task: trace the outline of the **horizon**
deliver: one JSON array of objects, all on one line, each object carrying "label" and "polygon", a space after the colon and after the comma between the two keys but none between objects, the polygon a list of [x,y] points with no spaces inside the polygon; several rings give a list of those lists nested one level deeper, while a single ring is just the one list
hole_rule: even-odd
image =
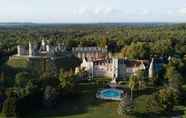
[{"label": "horizon", "polygon": [[168,22],[164,21],[166,22],[157,21],[153,21],[141,22],[23,22],[15,21],[15,22],[13,21],[11,22],[0,22],[0,24],[185,24],[186,22],[172,22],[166,21]]}]

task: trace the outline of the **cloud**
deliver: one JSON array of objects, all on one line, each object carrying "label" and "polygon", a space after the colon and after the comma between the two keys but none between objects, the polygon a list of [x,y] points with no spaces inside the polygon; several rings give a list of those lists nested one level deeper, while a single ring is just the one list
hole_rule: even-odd
[{"label": "cloud", "polygon": [[133,11],[132,11],[130,15],[137,16],[145,16],[150,14],[151,13],[150,10],[144,9],[138,9]]},{"label": "cloud", "polygon": [[146,9],[130,10],[125,10],[125,11],[121,9],[114,8],[108,7],[99,7],[92,9],[93,8],[83,7],[85,8],[81,8],[77,10],[77,8],[74,12],[75,17],[76,16],[83,17],[87,17],[102,18],[119,18],[134,17],[142,17],[147,16],[151,14],[151,11]]},{"label": "cloud", "polygon": [[186,7],[184,8],[178,9],[177,11],[178,15],[182,15],[185,16],[186,14]]},{"label": "cloud", "polygon": [[166,15],[173,15],[174,13],[174,11],[170,10],[169,9],[166,13]]},{"label": "cloud", "polygon": [[145,9],[143,9],[139,11],[139,15],[146,15],[150,14],[150,11]]},{"label": "cloud", "polygon": [[75,10],[74,13],[76,16],[96,16],[100,17],[103,16],[101,17],[112,16],[117,16],[118,14],[118,16],[123,14],[123,11],[119,9],[112,8],[106,7],[100,7],[92,9],[90,8],[85,7],[83,8],[78,9],[80,10]]}]

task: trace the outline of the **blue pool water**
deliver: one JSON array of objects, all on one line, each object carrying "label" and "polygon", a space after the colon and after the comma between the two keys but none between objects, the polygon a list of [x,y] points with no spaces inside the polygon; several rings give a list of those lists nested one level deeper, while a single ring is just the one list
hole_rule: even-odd
[{"label": "blue pool water", "polygon": [[123,92],[124,93],[122,90],[110,88],[108,89],[104,89],[100,91],[97,92],[96,97],[101,99],[108,100],[121,100],[123,96]]},{"label": "blue pool water", "polygon": [[115,90],[106,90],[108,91],[104,91],[102,94],[103,96],[108,97],[119,97],[120,96],[120,92]]}]

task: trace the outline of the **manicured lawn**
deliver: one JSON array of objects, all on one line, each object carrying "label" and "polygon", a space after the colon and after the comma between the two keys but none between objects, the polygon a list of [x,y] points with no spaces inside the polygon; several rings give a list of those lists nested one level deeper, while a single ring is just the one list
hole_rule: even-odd
[{"label": "manicured lawn", "polygon": [[84,113],[70,116],[66,116],[63,118],[120,118],[120,116],[118,116],[116,111],[117,109],[118,103],[111,102],[107,102],[96,106],[92,106],[88,107],[88,109],[87,113]]},{"label": "manicured lawn", "polygon": [[148,101],[148,99],[152,96],[148,95],[144,95],[137,97],[134,101],[134,116],[136,116],[138,118],[162,118],[162,116],[160,112],[161,110],[159,107],[155,106],[152,108],[151,107],[151,111],[147,112],[148,111],[146,105],[147,107]]},{"label": "manicured lawn", "polygon": [[18,58],[16,59],[11,59],[6,63],[10,66],[16,68],[26,68],[28,64],[28,61],[24,58]]},{"label": "manicured lawn", "polygon": [[148,101],[149,97],[151,101],[151,96],[149,95],[143,95],[138,97],[134,100],[134,113],[133,115],[137,118],[169,118],[174,116],[178,116],[182,115],[184,110],[184,106],[175,106],[174,111],[173,111],[170,113],[166,113],[157,105],[152,106],[151,110],[149,112],[147,108],[148,107],[146,107],[148,103]]},{"label": "manicured lawn", "polygon": [[0,118],[4,118],[4,117],[3,113],[0,113]]},{"label": "manicured lawn", "polygon": [[95,97],[97,90],[100,88],[97,84],[100,82],[90,82],[88,83],[81,83],[80,85],[81,91],[81,95],[77,96],[69,97],[65,98],[61,98],[61,100],[59,104],[58,104],[56,108],[42,110],[36,113],[32,114],[33,115],[28,117],[41,118],[48,118],[46,117],[55,118],[123,118],[120,116],[118,116],[117,112],[118,104],[119,102],[108,101],[104,101],[96,99]]},{"label": "manicured lawn", "polygon": [[[102,82],[101,78],[96,78],[99,80],[90,82],[86,82],[79,84],[81,93],[80,94],[75,96],[61,97],[57,105],[53,108],[48,109],[44,108],[39,111],[32,113],[28,116],[25,117],[28,118],[125,118],[117,114],[117,110],[119,102],[109,101],[105,101],[96,99],[95,97],[97,90],[101,88],[109,81],[111,80],[105,78]],[[139,96],[135,96],[134,103],[134,110],[133,117],[128,117],[131,118],[168,118],[175,115],[180,115],[180,111],[183,111],[184,107],[185,106],[179,106],[175,109],[176,111],[170,114],[166,114],[160,111],[162,110],[157,106],[153,106],[152,110],[148,111],[147,107],[146,107],[148,99],[151,97],[151,93],[155,90],[152,88],[148,88],[138,93],[140,94]],[[126,89],[127,85],[128,84],[124,82],[123,87],[123,89]],[[2,117],[2,114],[0,114],[0,118]]]}]

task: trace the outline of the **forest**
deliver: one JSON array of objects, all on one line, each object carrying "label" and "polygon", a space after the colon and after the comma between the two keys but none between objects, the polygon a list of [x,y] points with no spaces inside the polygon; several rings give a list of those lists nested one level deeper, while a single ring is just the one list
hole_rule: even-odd
[{"label": "forest", "polygon": [[137,54],[138,55],[132,54],[127,54],[125,55],[134,58],[150,58],[150,56],[163,56],[167,55],[172,56],[172,55],[183,56],[185,52],[186,46],[185,47],[186,39],[185,31],[186,27],[185,24],[136,24],[138,25],[122,24],[76,24],[72,25],[68,24],[34,24],[36,25],[28,24],[23,24],[21,25],[11,25],[6,26],[2,25],[0,29],[0,47],[1,51],[15,53],[17,44],[27,44],[28,41],[39,41],[43,39],[50,40],[51,43],[55,43],[62,42],[69,48],[79,46],[84,46],[82,47],[91,46],[99,46],[103,47],[103,46],[107,45],[109,50],[114,53],[123,51],[127,47],[130,51],[130,47],[134,49],[132,52],[137,53],[136,51],[133,47],[139,48],[138,52],[139,51],[143,53],[141,55]]}]

